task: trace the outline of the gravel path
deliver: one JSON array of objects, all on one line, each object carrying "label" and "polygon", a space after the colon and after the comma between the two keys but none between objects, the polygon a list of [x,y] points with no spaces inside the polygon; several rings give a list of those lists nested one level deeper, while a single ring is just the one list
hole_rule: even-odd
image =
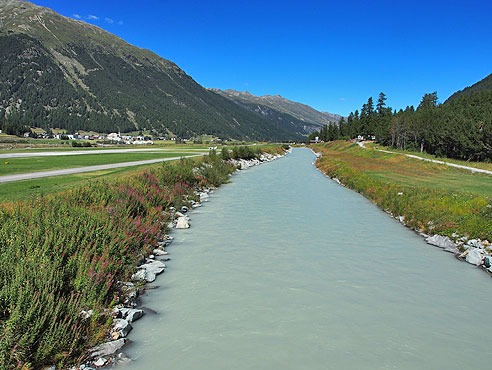
[{"label": "gravel path", "polygon": [[[386,153],[404,155],[408,157],[420,160],[425,161],[441,164],[462,169],[468,170],[474,172],[487,174],[492,175],[492,171],[488,170],[481,169],[468,166],[461,165],[437,160],[425,158],[410,154],[399,153],[380,149],[374,149]],[[365,142],[357,142],[357,144],[361,147],[365,149],[367,149],[365,146]]]},{"label": "gravel path", "polygon": [[[43,171],[30,173],[17,174],[13,175],[0,176],[0,183],[2,183],[39,178],[54,176],[75,174],[77,173],[90,172],[110,169],[149,164],[180,159],[182,157],[172,157],[166,158],[128,162],[100,165],[82,167],[47,171]],[[202,154],[194,154],[196,155],[187,156],[187,158],[202,156]]]}]

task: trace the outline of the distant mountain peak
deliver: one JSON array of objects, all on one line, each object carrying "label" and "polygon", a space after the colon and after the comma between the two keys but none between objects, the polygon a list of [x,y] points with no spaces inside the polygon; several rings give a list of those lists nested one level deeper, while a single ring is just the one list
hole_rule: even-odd
[{"label": "distant mountain peak", "polygon": [[219,94],[234,100],[240,99],[244,102],[254,103],[264,105],[276,110],[290,115],[301,121],[311,125],[320,126],[334,122],[338,122],[342,116],[341,115],[325,112],[321,112],[305,104],[289,100],[278,94],[270,95],[256,96],[246,91],[237,91],[232,89],[222,90],[214,88],[215,89],[209,89]]}]

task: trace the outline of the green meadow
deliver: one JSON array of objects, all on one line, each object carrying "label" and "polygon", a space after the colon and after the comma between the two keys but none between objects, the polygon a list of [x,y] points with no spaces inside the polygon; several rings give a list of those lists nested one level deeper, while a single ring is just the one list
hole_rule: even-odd
[{"label": "green meadow", "polygon": [[79,155],[34,157],[2,159],[0,163],[0,176],[41,171],[57,170],[58,169],[82,167],[96,165],[121,163],[126,162],[155,159],[164,158],[178,157],[191,155],[193,153],[175,152],[160,152],[156,153],[148,152],[137,152],[129,153],[90,154],[83,154]]},{"label": "green meadow", "polygon": [[380,207],[396,216],[404,216],[406,224],[411,228],[429,233],[436,233],[451,236],[455,233],[490,240],[492,236],[492,176],[474,173],[470,171],[410,158],[400,154],[389,154],[370,149],[362,149],[357,144],[339,141],[313,146],[313,149],[322,153],[322,157],[317,160],[317,167],[331,177],[337,178],[346,186],[362,194]]}]

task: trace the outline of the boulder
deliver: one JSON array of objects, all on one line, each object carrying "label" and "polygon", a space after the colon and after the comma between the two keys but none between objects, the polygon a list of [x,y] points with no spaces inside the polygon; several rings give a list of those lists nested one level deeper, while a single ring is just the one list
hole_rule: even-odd
[{"label": "boulder", "polygon": [[468,253],[466,256],[466,262],[476,265],[476,266],[481,265],[483,257],[482,252],[483,251],[479,248],[470,248]]},{"label": "boulder", "polygon": [[159,256],[167,255],[168,253],[165,251],[161,249],[154,249],[153,252],[154,255]]},{"label": "boulder", "polygon": [[440,235],[434,235],[426,238],[425,240],[428,244],[433,245],[446,250],[448,251],[452,251],[456,250],[456,245],[449,237]]},{"label": "boulder", "polygon": [[177,220],[176,229],[186,229],[190,227],[190,226],[187,219],[184,217],[179,217]]},{"label": "boulder", "polygon": [[171,244],[172,242],[172,240],[164,240],[166,241],[161,241],[157,242],[158,247],[164,248]]},{"label": "boulder", "polygon": [[[120,288],[121,291],[126,298],[125,299],[124,304],[129,304],[136,300],[136,299],[138,295],[138,291],[134,284],[130,282],[123,282],[121,287]],[[135,279],[135,280],[139,280],[139,279]],[[142,279],[140,279],[140,280],[144,280]]]},{"label": "boulder", "polygon": [[102,367],[107,363],[107,359],[103,357],[100,357],[100,358],[93,362],[93,365],[97,367]]},{"label": "boulder", "polygon": [[135,281],[140,281],[147,280],[147,277],[146,270],[139,270],[131,276],[131,279]]},{"label": "boulder", "polygon": [[485,256],[483,260],[484,267],[489,268],[491,268],[492,266],[492,256]]},{"label": "boulder", "polygon": [[126,337],[131,330],[132,330],[132,326],[131,325],[127,320],[123,319],[114,319],[113,322],[114,326],[113,327],[113,331],[118,332],[122,335],[120,336]]},{"label": "boulder", "polygon": [[123,310],[118,308],[118,307],[114,307],[116,308],[113,308],[113,318],[123,318],[122,311]]},{"label": "boulder", "polygon": [[139,319],[144,315],[144,311],[140,309],[127,308],[123,308],[119,311],[122,313],[122,318],[131,323]]},{"label": "boulder", "polygon": [[109,342],[104,343],[96,347],[94,347],[90,350],[89,351],[89,357],[92,358],[99,358],[99,357],[112,355],[115,353],[124,346],[126,342],[126,338],[122,338],[117,340]]},{"label": "boulder", "polygon": [[138,267],[138,271],[132,275],[132,279],[137,281],[141,281],[152,282],[156,279],[156,276],[164,271],[166,266],[163,262],[156,260],[148,260],[146,263]]},{"label": "boulder", "polygon": [[476,248],[483,248],[483,246],[480,241],[481,240],[473,239],[472,239],[467,242],[468,245],[473,247]]},{"label": "boulder", "polygon": [[143,269],[147,271],[151,272],[155,274],[159,274],[163,272],[166,267],[166,266],[163,262],[156,260],[154,260],[139,266],[139,269]]}]

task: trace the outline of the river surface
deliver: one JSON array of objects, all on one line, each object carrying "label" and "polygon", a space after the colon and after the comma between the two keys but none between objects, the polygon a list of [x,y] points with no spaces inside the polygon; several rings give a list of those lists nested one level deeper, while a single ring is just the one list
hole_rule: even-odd
[{"label": "river surface", "polygon": [[437,369],[492,369],[492,281],[487,274],[424,242],[422,238],[390,217],[360,195],[329,180],[314,168],[314,155],[308,149],[294,149],[292,154],[276,161],[249,169],[233,176],[232,181],[214,192],[204,206],[190,213],[192,228],[174,231],[175,241],[168,249],[172,258],[165,273],[156,280],[159,289],[149,291],[143,298],[143,305],[158,312],[146,315],[134,324],[125,353],[135,361],[119,367],[124,370],[183,369]]}]

